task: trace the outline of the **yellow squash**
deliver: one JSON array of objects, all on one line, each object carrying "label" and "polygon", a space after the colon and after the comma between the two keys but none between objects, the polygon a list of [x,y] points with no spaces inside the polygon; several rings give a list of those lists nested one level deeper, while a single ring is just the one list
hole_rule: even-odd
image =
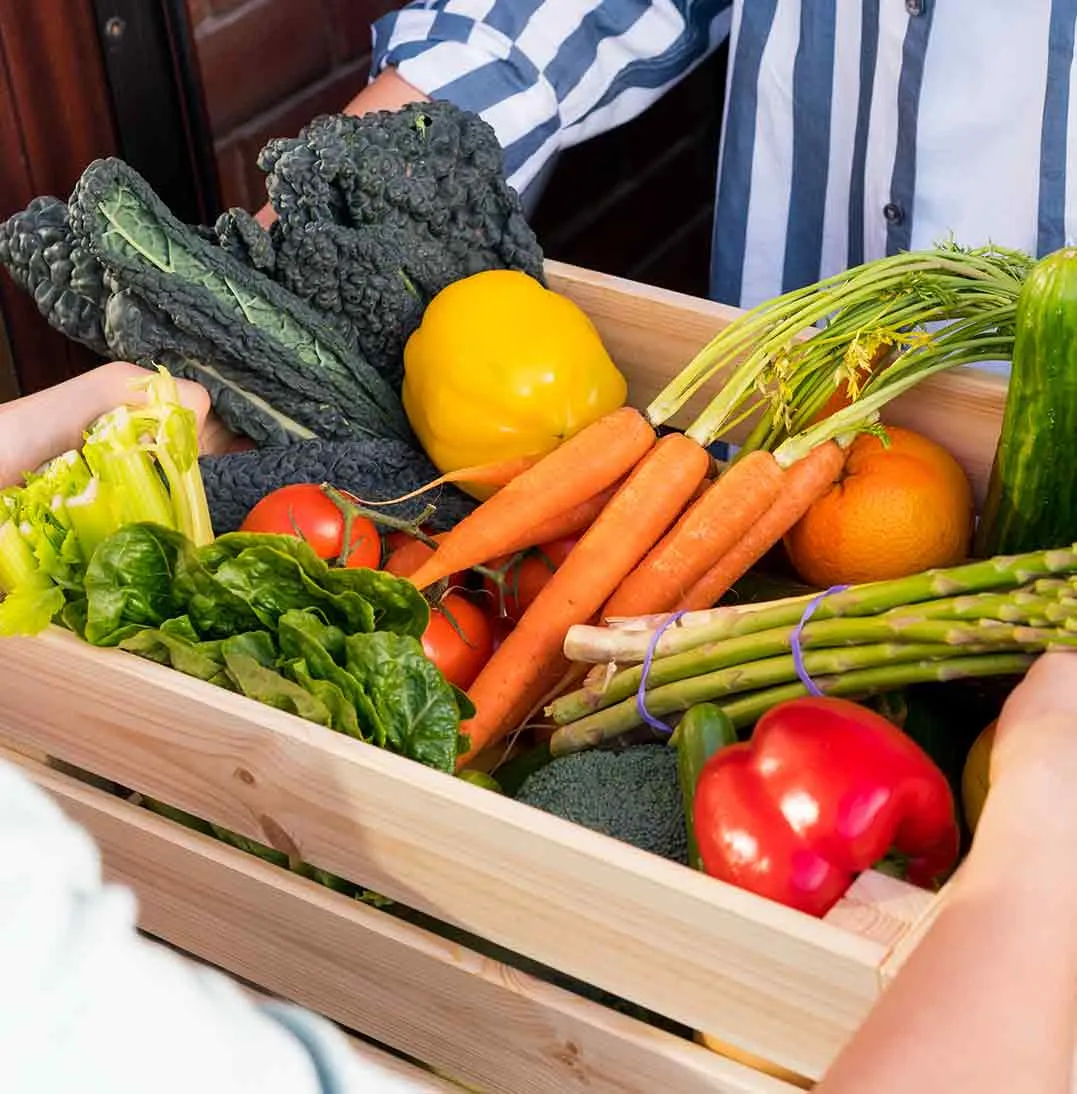
[{"label": "yellow squash", "polygon": [[[428,306],[419,329],[409,338],[404,355],[403,403],[411,425],[428,456],[441,473],[524,456],[542,456],[591,422],[625,404],[627,383],[612,361],[591,321],[576,304],[521,272],[498,270],[476,274],[446,287]],[[491,488],[463,486],[476,497],[487,497]]]},{"label": "yellow squash", "polygon": [[979,735],[971,747],[964,766],[962,778],[962,801],[965,818],[970,831],[975,832],[988,792],[990,783],[989,779],[991,752],[995,733],[996,723],[992,722]]}]

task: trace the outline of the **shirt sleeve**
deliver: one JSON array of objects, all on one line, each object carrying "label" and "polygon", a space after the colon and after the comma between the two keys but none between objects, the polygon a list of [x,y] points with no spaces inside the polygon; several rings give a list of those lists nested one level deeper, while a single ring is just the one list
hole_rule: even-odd
[{"label": "shirt sleeve", "polygon": [[140,936],[135,927],[135,903],[129,891],[102,883],[98,851],[86,833],[66,818],[53,801],[12,766],[0,763],[0,1031],[0,1089],[6,1094],[39,1094],[43,1091],[77,1090],[85,1094],[144,1094],[148,1075],[155,1094],[232,1094],[242,1090],[265,1094],[405,1094],[406,1080],[356,1056],[334,1027],[314,1015],[283,1004],[257,1005],[232,981]]},{"label": "shirt sleeve", "polygon": [[373,76],[387,66],[395,67],[403,79],[431,98],[447,100],[476,113],[492,125],[504,149],[508,182],[522,192],[558,150],[616,126],[639,114],[715,49],[729,33],[733,0],[416,0],[374,24]]}]

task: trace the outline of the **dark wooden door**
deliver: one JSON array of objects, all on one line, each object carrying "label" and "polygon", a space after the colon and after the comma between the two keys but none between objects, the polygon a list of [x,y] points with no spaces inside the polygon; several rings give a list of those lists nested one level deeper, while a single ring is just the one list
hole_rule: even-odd
[{"label": "dark wooden door", "polygon": [[[0,216],[6,217],[40,194],[68,195],[85,165],[95,157],[115,152],[116,138],[91,0],[0,0]],[[79,372],[95,360],[92,354],[49,329],[31,300],[5,277],[0,277],[0,305],[21,391],[29,392]]]}]

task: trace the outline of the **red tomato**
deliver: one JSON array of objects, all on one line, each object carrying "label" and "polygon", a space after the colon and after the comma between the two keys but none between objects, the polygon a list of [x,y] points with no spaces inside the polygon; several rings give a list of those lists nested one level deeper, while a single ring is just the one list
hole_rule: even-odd
[{"label": "red tomato", "polygon": [[[288,485],[272,492],[256,504],[243,521],[239,531],[291,535],[306,541],[320,558],[333,562],[340,556],[343,542],[344,516],[338,507],[316,483]],[[350,567],[378,568],[380,560],[380,539],[376,526],[365,517],[355,517],[351,525],[350,550],[346,563]]]},{"label": "red tomato", "polygon": [[[400,577],[410,577],[434,553],[434,549],[422,541],[410,536],[405,533],[401,533],[407,540],[392,550],[382,567],[386,571]],[[450,575],[448,582],[449,588],[457,588],[464,585],[466,575],[462,572],[457,572]],[[432,537],[439,543],[447,533],[441,533]]]},{"label": "red tomato", "polygon": [[[386,552],[391,555],[406,545],[417,542],[416,537],[406,531],[396,530],[387,533],[384,537]],[[419,530],[429,535],[435,535],[427,525],[421,525]]]},{"label": "red tomato", "polygon": [[[500,595],[496,584],[489,578],[484,579],[484,587],[507,617],[515,622],[520,618],[565,559],[578,541],[578,537],[567,537],[543,544],[521,553],[505,572],[505,584]],[[503,558],[489,564],[490,569],[501,570],[509,563],[509,559]]]},{"label": "red tomato", "polygon": [[383,566],[384,570],[398,577],[409,577],[428,559],[433,555],[434,549],[420,540],[408,536],[408,540],[394,547],[387,538],[386,545],[390,552]]},{"label": "red tomato", "polygon": [[493,652],[493,632],[489,618],[481,609],[461,595],[450,593],[436,606],[432,607],[430,621],[422,638],[424,652],[451,683],[465,691],[470,686]]}]

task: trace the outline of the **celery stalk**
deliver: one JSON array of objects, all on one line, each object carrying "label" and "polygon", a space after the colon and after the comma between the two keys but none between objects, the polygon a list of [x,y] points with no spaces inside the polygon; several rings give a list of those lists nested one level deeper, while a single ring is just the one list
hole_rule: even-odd
[{"label": "celery stalk", "polygon": [[115,532],[120,525],[117,515],[119,509],[115,497],[115,490],[97,478],[91,478],[81,493],[64,501],[64,510],[78,541],[82,560],[88,562],[99,543]]},{"label": "celery stalk", "polygon": [[126,407],[121,407],[106,414],[95,423],[86,439],[83,450],[84,457],[95,477],[112,490],[117,501],[120,524],[151,522],[173,529],[175,522],[167,488],[150,453],[146,450],[141,433],[142,418]]},{"label": "celery stalk", "polygon": [[20,586],[47,583],[47,579],[43,579],[37,561],[31,548],[24,538],[13,520],[6,520],[0,526],[0,592],[11,594]]}]

